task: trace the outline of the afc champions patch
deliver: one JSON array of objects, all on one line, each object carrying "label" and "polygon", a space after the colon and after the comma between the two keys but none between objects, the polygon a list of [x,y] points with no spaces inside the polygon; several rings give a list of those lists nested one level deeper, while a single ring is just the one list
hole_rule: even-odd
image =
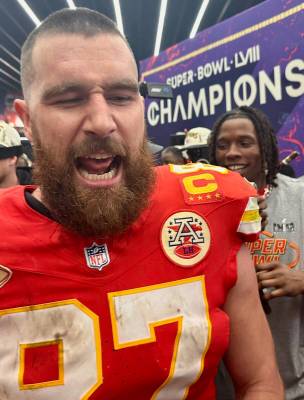
[{"label": "afc champions patch", "polygon": [[164,252],[167,257],[176,264],[183,267],[191,267],[200,262],[206,255],[210,247],[210,230],[204,218],[200,215],[191,211],[182,211],[172,214],[164,223],[161,230],[161,244]]},{"label": "afc champions patch", "polygon": [[110,260],[108,249],[106,244],[99,245],[94,242],[90,247],[88,247],[84,248],[84,250],[87,266],[92,269],[97,269],[100,271],[106,266],[109,264]]}]

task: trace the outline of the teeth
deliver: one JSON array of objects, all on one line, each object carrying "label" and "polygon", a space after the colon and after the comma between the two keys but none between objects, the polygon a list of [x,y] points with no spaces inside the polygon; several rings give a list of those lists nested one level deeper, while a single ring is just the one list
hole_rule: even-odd
[{"label": "teeth", "polygon": [[116,168],[114,168],[109,171],[109,172],[101,174],[92,174],[87,172],[86,170],[82,169],[79,170],[80,173],[85,179],[93,181],[102,180],[109,180],[113,178],[115,176],[116,172]]},{"label": "teeth", "polygon": [[94,154],[96,155],[91,155],[85,156],[85,158],[90,159],[98,159],[98,160],[111,158],[112,156],[113,155],[103,154]]},{"label": "teeth", "polygon": [[242,169],[246,166],[242,165],[232,165],[228,166],[228,169],[233,170],[233,171]]}]

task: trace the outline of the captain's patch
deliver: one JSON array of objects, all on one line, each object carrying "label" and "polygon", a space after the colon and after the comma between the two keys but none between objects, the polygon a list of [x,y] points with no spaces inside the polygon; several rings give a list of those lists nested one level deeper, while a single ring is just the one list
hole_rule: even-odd
[{"label": "captain's patch", "polygon": [[166,256],[172,261],[178,265],[184,267],[191,267],[198,263],[204,258],[208,251],[210,246],[210,231],[208,226],[203,217],[196,213],[187,211],[183,211],[172,214],[164,223],[161,230],[161,245]]},{"label": "captain's patch", "polygon": [[191,175],[181,178],[181,185],[185,202],[190,205],[207,203],[216,202],[220,201],[224,199],[224,195],[220,189],[215,177],[213,173],[207,172],[203,172],[195,175]]}]

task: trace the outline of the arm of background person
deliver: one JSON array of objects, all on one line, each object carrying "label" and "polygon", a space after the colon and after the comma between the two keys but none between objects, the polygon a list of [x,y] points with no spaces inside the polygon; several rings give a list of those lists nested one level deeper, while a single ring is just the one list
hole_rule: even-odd
[{"label": "arm of background person", "polygon": [[257,277],[259,284],[260,289],[271,288],[271,290],[264,293],[264,298],[268,300],[274,298],[284,296],[296,296],[300,294],[304,294],[304,271],[290,269],[287,265],[277,262],[273,262],[266,265],[257,265],[256,268],[257,273]]},{"label": "arm of background person", "polygon": [[231,335],[229,348],[225,358],[225,363],[229,371],[234,382],[238,400],[284,400],[283,388],[276,364],[273,342],[268,324],[263,311],[259,297],[256,276],[254,266],[251,257],[247,248],[243,245],[239,252],[237,257],[238,269],[238,277],[236,285],[232,288],[228,296],[224,309],[230,317],[231,327]]}]

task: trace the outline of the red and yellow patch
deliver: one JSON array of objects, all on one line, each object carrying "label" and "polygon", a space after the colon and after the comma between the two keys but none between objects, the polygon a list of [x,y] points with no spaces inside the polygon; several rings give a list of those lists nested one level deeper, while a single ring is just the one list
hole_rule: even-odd
[{"label": "red and yellow patch", "polygon": [[161,230],[161,243],[164,253],[169,259],[169,260],[182,267],[190,267],[195,265],[201,261],[206,255],[210,247],[210,231],[206,222],[202,216],[196,213],[188,211],[182,211],[172,214],[164,223]]},{"label": "red and yellow patch", "polygon": [[214,171],[222,174],[226,174],[229,172],[224,168],[200,163],[188,164],[180,166],[172,165],[169,167],[171,172],[178,175],[187,175],[185,176],[181,176],[180,181],[185,203],[189,205],[207,203],[220,201],[224,199],[224,195],[219,186],[215,176]]}]

